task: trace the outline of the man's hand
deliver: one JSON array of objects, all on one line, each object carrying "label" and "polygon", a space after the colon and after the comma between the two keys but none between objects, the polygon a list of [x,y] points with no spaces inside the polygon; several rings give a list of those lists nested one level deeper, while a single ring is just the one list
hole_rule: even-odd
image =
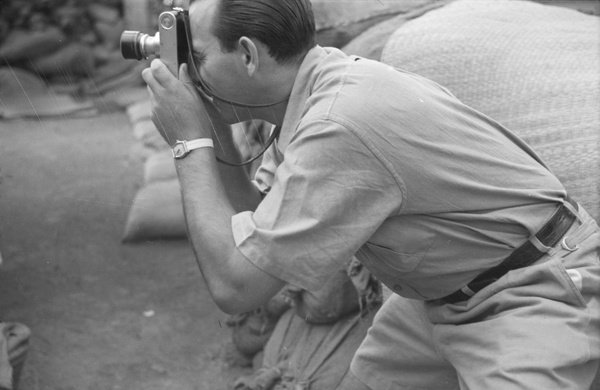
[{"label": "man's hand", "polygon": [[153,112],[152,119],[160,133],[169,145],[173,145],[178,140],[190,140],[200,138],[211,138],[215,127],[214,121],[218,118],[210,117],[203,101],[189,76],[187,64],[180,65],[179,80],[172,74],[160,59],[156,59],[151,62],[151,66],[142,72],[142,76],[147,85]]}]

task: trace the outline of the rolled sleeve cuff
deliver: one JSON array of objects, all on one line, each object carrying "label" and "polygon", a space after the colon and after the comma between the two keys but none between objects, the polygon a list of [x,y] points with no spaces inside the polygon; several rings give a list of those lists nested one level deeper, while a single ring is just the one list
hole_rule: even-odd
[{"label": "rolled sleeve cuff", "polygon": [[247,260],[265,272],[292,285],[311,291],[317,291],[328,279],[327,275],[321,275],[321,277],[313,270],[307,270],[305,265],[293,260],[293,256],[285,253],[269,239],[269,233],[261,230],[255,225],[253,217],[254,212],[246,211],[232,216],[232,230],[235,243],[237,247]]}]

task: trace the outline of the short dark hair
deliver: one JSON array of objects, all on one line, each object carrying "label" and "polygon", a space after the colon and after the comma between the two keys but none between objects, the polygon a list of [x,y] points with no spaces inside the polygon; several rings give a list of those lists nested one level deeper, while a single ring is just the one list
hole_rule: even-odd
[{"label": "short dark hair", "polygon": [[257,39],[269,48],[269,53],[279,63],[291,63],[303,58],[305,53],[316,45],[316,33],[314,17],[310,0],[219,0],[212,24],[212,32],[219,41],[222,47],[228,53],[235,49],[238,39],[243,36]]}]

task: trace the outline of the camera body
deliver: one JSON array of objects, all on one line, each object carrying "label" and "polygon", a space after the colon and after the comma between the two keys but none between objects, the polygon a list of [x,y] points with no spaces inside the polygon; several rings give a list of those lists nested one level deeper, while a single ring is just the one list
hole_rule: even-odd
[{"label": "camera body", "polygon": [[136,31],[124,31],[121,36],[120,43],[121,54],[126,59],[134,59],[138,60],[147,59],[150,55],[154,55],[160,58],[171,72],[177,77],[180,65],[187,62],[189,50],[185,24],[188,17],[188,12],[181,8],[173,8],[173,10],[162,12],[158,18],[158,32],[153,36]]}]

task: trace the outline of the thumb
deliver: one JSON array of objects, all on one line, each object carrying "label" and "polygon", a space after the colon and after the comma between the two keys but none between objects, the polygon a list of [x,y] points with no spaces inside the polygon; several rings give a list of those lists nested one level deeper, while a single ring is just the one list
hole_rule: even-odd
[{"label": "thumb", "polygon": [[195,90],[194,84],[188,72],[188,63],[184,63],[180,65],[179,76],[179,80],[189,89],[191,88]]}]

